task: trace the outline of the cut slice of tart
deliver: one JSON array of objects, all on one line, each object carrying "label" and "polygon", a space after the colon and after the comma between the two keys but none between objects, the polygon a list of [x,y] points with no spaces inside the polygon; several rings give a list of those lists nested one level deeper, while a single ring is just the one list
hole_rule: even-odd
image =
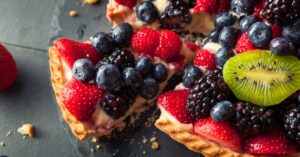
[{"label": "cut slice of tart", "polygon": [[74,135],[81,140],[93,136],[109,136],[114,131],[121,131],[126,125],[125,119],[132,116],[130,121],[134,123],[135,119],[145,110],[155,103],[156,98],[166,86],[170,78],[194,58],[194,52],[189,49],[176,33],[166,30],[157,31],[149,28],[145,28],[134,33],[131,25],[124,23],[114,27],[109,35],[103,32],[95,34],[89,42],[81,43],[65,38],[54,41],[54,46],[49,48],[51,79],[56,98],[64,118],[70,127]]}]

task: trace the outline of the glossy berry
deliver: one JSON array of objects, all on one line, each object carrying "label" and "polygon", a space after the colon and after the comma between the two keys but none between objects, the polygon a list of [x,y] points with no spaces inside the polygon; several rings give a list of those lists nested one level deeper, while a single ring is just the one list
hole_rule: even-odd
[{"label": "glossy berry", "polygon": [[75,78],[79,81],[84,82],[88,82],[92,80],[95,74],[94,73],[94,65],[92,61],[88,59],[79,59],[74,63],[73,68],[73,74]]},{"label": "glossy berry", "polygon": [[113,119],[117,119],[125,115],[127,110],[129,109],[130,105],[128,101],[122,96],[118,94],[114,94],[108,93],[101,99],[100,103],[99,103],[102,108],[106,114],[107,114],[113,118]]},{"label": "glossy berry", "polygon": [[299,47],[300,46],[299,42],[300,44],[300,34],[299,29],[297,33],[296,31],[293,26],[294,25],[290,25],[288,26],[283,27],[282,36],[286,39],[293,43],[296,47]]},{"label": "glossy berry", "polygon": [[135,64],[135,68],[143,74],[143,76],[147,76],[152,72],[153,68],[153,64],[151,60],[147,57],[141,57],[141,58],[137,60]]},{"label": "glossy berry", "polygon": [[157,81],[154,78],[148,77],[146,78],[145,78],[141,87],[140,86],[140,90],[139,94],[144,98],[147,99],[151,99],[155,97],[158,93],[159,89],[159,85]]},{"label": "glossy berry", "polygon": [[16,81],[17,77],[18,70],[17,69],[16,63],[13,57],[10,53],[4,46],[0,44],[0,75],[1,73],[0,82],[0,90],[3,90],[7,88],[13,84]]},{"label": "glossy berry", "polygon": [[114,47],[114,43],[112,38],[107,34],[103,32],[100,32],[96,33],[92,38],[91,36],[91,41],[92,45],[97,52],[104,55],[109,54],[111,53]]},{"label": "glossy berry", "polygon": [[240,29],[242,33],[243,31],[243,33],[248,31],[252,24],[254,24],[257,20],[255,16],[249,15],[250,16],[246,16],[241,19],[240,24]]},{"label": "glossy berry", "polygon": [[136,6],[136,15],[139,20],[145,23],[150,24],[154,22],[159,18],[159,14],[157,9],[154,4],[150,1],[144,1],[140,3]]},{"label": "glossy berry", "polygon": [[237,54],[241,53],[256,49],[255,47],[249,39],[249,38],[247,33],[243,33],[238,39],[236,45],[236,53],[239,53]]},{"label": "glossy berry", "polygon": [[218,1],[216,0],[196,0],[196,4],[194,8],[193,7],[193,12],[198,13],[202,12],[215,13],[217,9],[217,7],[216,9]]},{"label": "glossy berry", "polygon": [[98,70],[96,74],[96,81],[98,85],[98,86],[107,91],[111,91],[117,89],[121,84],[122,83],[121,74],[119,70],[115,65],[111,64],[105,64],[107,65],[102,65]]},{"label": "glossy berry", "polygon": [[216,63],[216,58],[215,54],[214,54],[207,50],[203,49],[202,50],[198,50],[194,60],[194,63],[192,63],[196,66],[204,68],[206,70],[211,70],[215,69],[217,64]]},{"label": "glossy berry", "polygon": [[113,28],[111,32],[111,36],[113,40],[117,45],[117,46],[121,47],[124,46],[128,46],[130,44],[131,38],[133,34],[133,28],[130,24],[126,23],[123,23]]},{"label": "glossy berry", "polygon": [[240,15],[247,15],[251,14],[254,8],[255,4],[255,0],[232,0],[231,3],[231,11],[232,11]]},{"label": "glossy berry", "polygon": [[220,101],[222,102],[218,102],[212,109],[210,115],[213,120],[217,122],[221,122],[226,120],[230,118],[234,115],[234,111],[233,104],[229,101]]},{"label": "glossy berry", "polygon": [[292,53],[294,49],[292,43],[290,43],[287,39],[281,38],[276,38],[272,39],[272,40],[270,44],[270,49],[273,54],[280,55],[288,55]]},{"label": "glossy berry", "polygon": [[249,39],[253,44],[256,47],[261,48],[269,44],[272,38],[272,32],[271,28],[264,23],[262,22],[256,22],[250,27],[248,31]]},{"label": "glossy berry", "polygon": [[152,74],[155,79],[159,82],[162,82],[166,80],[168,76],[168,73],[166,68],[163,64],[159,63],[158,64],[154,64],[153,73],[154,74]]},{"label": "glossy berry", "polygon": [[209,32],[209,33],[205,42],[207,43],[208,42],[218,42],[219,36],[221,29],[220,28],[216,28],[212,30]]},{"label": "glossy berry", "polygon": [[126,6],[130,8],[132,8],[136,5],[137,1],[138,0],[115,0],[116,2],[124,6]]},{"label": "glossy berry", "polygon": [[123,80],[126,86],[132,88],[132,89],[136,89],[141,86],[141,85],[143,81],[143,77],[141,73],[137,70],[133,68],[129,67],[124,70],[122,74],[123,74]]},{"label": "glossy berry", "polygon": [[230,56],[230,49],[229,49],[225,47],[221,48],[216,52],[216,62],[218,66],[223,67],[225,63],[226,63]]},{"label": "glossy berry", "polygon": [[236,28],[230,27],[224,27],[221,31],[219,35],[219,45],[220,43],[223,47],[227,47],[230,48],[234,47],[235,44],[237,39],[238,34],[238,30]]},{"label": "glossy berry", "polygon": [[231,26],[235,23],[235,17],[233,16],[228,12],[223,12],[225,13],[222,13],[216,16],[215,21],[215,27],[219,27],[220,28],[224,27]]},{"label": "glossy berry", "polygon": [[193,65],[189,65],[184,71],[183,80],[183,85],[187,88],[192,88],[197,80],[203,75],[202,71],[197,67]]}]

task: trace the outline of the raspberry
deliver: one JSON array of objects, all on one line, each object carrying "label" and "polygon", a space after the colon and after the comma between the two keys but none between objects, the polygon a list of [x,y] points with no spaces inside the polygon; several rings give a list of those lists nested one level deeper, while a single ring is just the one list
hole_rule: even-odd
[{"label": "raspberry", "polygon": [[272,38],[280,37],[282,32],[282,27],[276,24],[274,24],[274,26],[273,24],[271,28],[272,30]]},{"label": "raspberry", "polygon": [[216,62],[216,58],[215,54],[214,54],[207,50],[203,49],[202,50],[198,50],[196,56],[195,55],[194,65],[197,66],[205,68],[206,70],[210,70],[215,69],[217,65]]},{"label": "raspberry", "polygon": [[256,49],[254,45],[251,42],[248,37],[248,34],[247,33],[243,33],[239,38],[236,45],[236,53],[241,53],[252,50]]},{"label": "raspberry", "polygon": [[124,6],[126,6],[130,8],[132,8],[137,4],[137,0],[115,0],[116,2]]},{"label": "raspberry", "polygon": [[258,19],[262,19],[261,15],[261,11],[262,11],[265,4],[267,0],[262,0],[255,6],[254,10],[253,15],[254,16]]},{"label": "raspberry", "polygon": [[203,12],[214,13],[216,11],[217,1],[218,0],[197,0],[195,7],[193,9],[194,12],[197,13]]}]

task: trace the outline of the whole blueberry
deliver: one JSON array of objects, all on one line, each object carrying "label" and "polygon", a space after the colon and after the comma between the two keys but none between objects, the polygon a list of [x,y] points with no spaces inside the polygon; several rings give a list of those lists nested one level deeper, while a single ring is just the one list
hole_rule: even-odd
[{"label": "whole blueberry", "polygon": [[157,9],[154,4],[150,1],[144,1],[140,3],[139,3],[136,8],[136,15],[139,20],[145,23],[150,24],[154,22],[159,19],[159,14]]},{"label": "whole blueberry", "polygon": [[106,65],[102,65],[98,70],[96,74],[96,81],[98,86],[107,91],[112,91],[118,89],[118,87],[120,87],[122,83],[121,74],[119,70],[115,65],[111,64],[104,64]]},{"label": "whole blueberry", "polygon": [[207,43],[208,42],[218,42],[219,36],[221,29],[220,28],[216,28],[212,30],[209,32],[209,33],[205,42]]},{"label": "whole blueberry", "polygon": [[223,12],[225,13],[220,13],[220,14],[216,16],[215,21],[215,27],[219,27],[220,28],[224,27],[231,26],[235,23],[235,17],[233,16],[228,12]]},{"label": "whole blueberry", "polygon": [[294,28],[293,25],[291,25],[283,27],[282,36],[291,42],[296,46],[294,47],[300,47],[300,34],[299,29],[297,32]]},{"label": "whole blueberry", "polygon": [[159,85],[157,81],[154,78],[150,77],[146,77],[148,78],[145,78],[141,87],[140,88],[140,92],[139,92],[142,97],[146,99],[150,99],[154,98],[157,94],[159,90]]},{"label": "whole blueberry", "polygon": [[256,22],[257,20],[255,16],[249,15],[250,16],[246,16],[241,19],[240,24],[240,29],[242,33],[243,31],[243,33],[248,31],[252,24]]},{"label": "whole blueberry", "polygon": [[203,74],[201,70],[197,67],[193,65],[189,65],[184,71],[183,80],[183,85],[187,88],[192,88],[197,80],[201,77],[202,77]]},{"label": "whole blueberry", "polygon": [[239,15],[247,15],[251,14],[256,3],[256,0],[232,0],[231,3],[231,8],[230,10],[238,14]]},{"label": "whole blueberry", "polygon": [[147,57],[142,57],[136,61],[135,68],[143,74],[143,76],[147,76],[152,72],[153,68],[153,64],[151,60]]},{"label": "whole blueberry", "polygon": [[270,49],[273,54],[280,55],[287,55],[292,53],[294,49],[292,43],[290,43],[287,39],[279,37],[280,38],[276,38],[272,39],[271,43],[270,44]]},{"label": "whole blueberry", "polygon": [[254,46],[260,48],[265,46],[269,44],[272,38],[272,32],[271,28],[264,23],[262,22],[255,22],[249,29],[248,31],[249,39]]},{"label": "whole blueberry", "polygon": [[237,39],[238,34],[238,30],[236,28],[230,27],[224,27],[221,31],[219,35],[219,45],[220,43],[223,47],[227,47],[230,48],[234,47],[235,44]]},{"label": "whole blueberry", "polygon": [[99,32],[97,33],[93,36],[91,37],[91,41],[92,45],[97,52],[105,55],[111,53],[114,47],[114,43],[112,38],[107,34],[103,32]]},{"label": "whole blueberry", "polygon": [[158,82],[162,82],[166,80],[168,75],[167,69],[166,68],[163,64],[159,63],[158,64],[154,64],[153,72],[153,76]]},{"label": "whole blueberry", "polygon": [[73,66],[73,74],[76,79],[82,82],[88,82],[92,80],[95,75],[94,66],[94,65],[92,61],[88,59],[79,59],[77,60],[76,60]]},{"label": "whole blueberry", "polygon": [[219,49],[216,53],[216,61],[218,66],[223,67],[225,63],[226,63],[229,58],[230,54],[230,49],[225,47],[223,47]]},{"label": "whole blueberry", "polygon": [[112,29],[111,34],[111,36],[114,42],[119,46],[128,46],[130,44],[131,38],[133,34],[133,28],[130,24],[126,23],[123,23],[119,25]]},{"label": "whole blueberry", "polygon": [[136,89],[141,86],[142,82],[143,82],[143,78],[141,73],[137,70],[131,67],[128,67],[130,68],[126,68],[123,72],[122,74],[123,76],[123,80],[126,86],[132,88],[132,89]]},{"label": "whole blueberry", "polygon": [[213,120],[217,122],[221,122],[226,120],[232,117],[234,113],[234,111],[232,103],[229,101],[220,101],[222,102],[218,102],[212,109],[210,115]]}]

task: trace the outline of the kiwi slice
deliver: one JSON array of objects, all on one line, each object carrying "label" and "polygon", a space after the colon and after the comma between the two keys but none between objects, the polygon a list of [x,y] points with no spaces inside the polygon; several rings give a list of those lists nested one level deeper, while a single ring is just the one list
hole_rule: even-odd
[{"label": "kiwi slice", "polygon": [[300,61],[296,57],[292,56],[280,56],[272,54],[266,50],[254,50],[237,55],[229,59],[224,66],[223,71],[223,76],[225,81],[234,94],[238,99],[242,100],[261,106],[269,106],[276,105],[280,103],[295,92],[300,89]]}]

